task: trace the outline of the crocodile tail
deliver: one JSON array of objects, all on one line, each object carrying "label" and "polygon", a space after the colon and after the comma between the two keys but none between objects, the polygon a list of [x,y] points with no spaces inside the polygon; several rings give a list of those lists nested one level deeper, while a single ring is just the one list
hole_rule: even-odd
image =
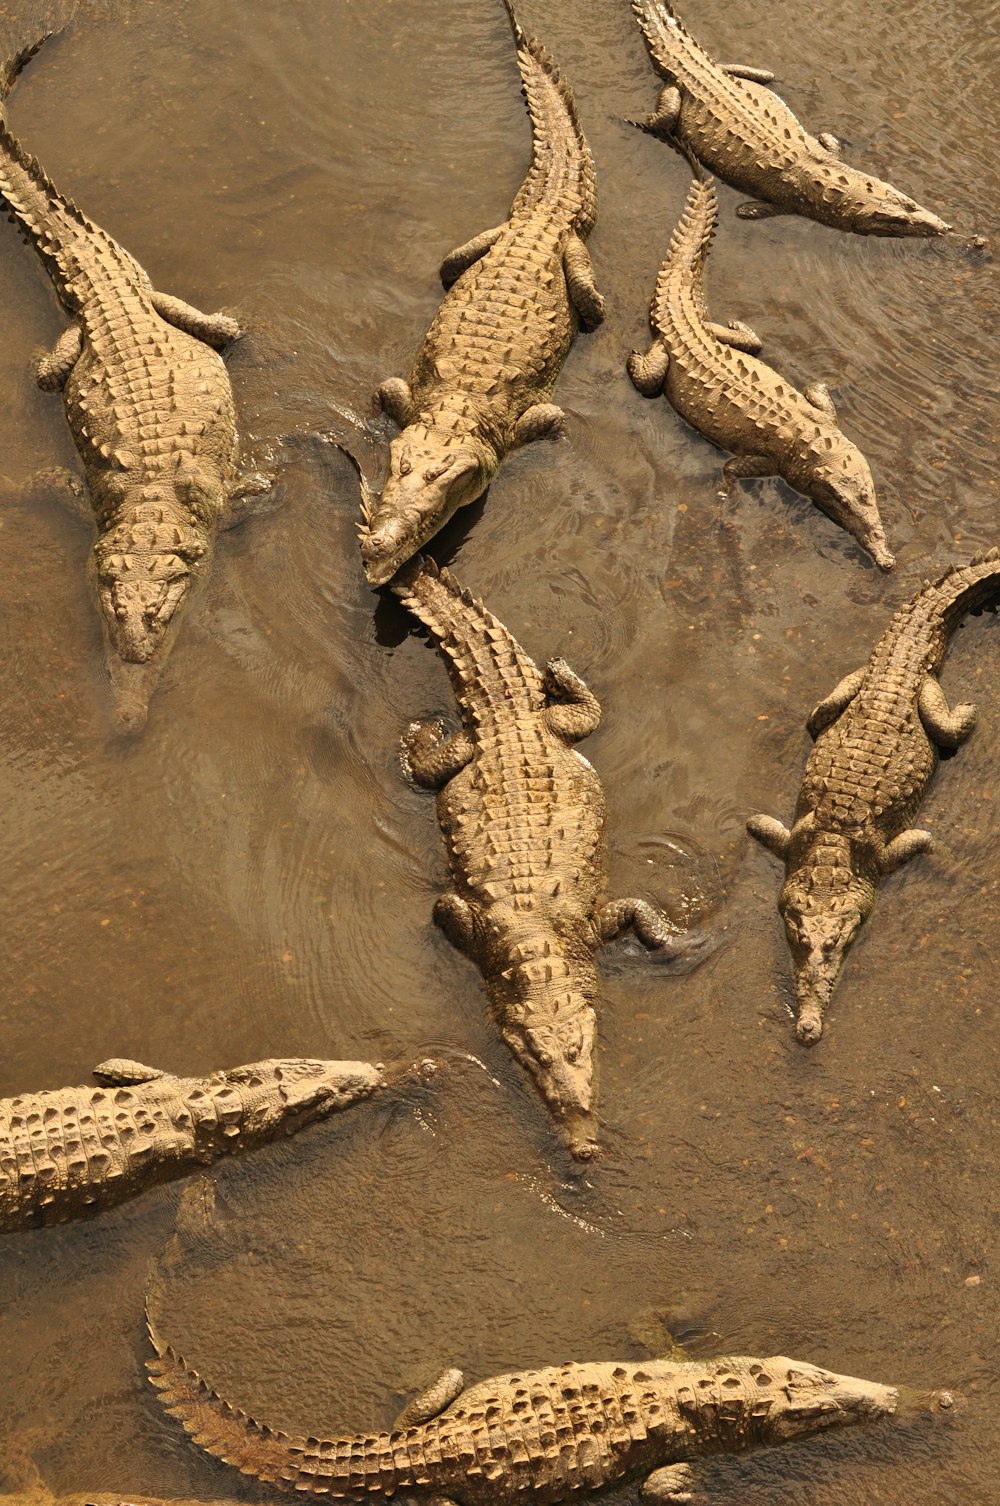
[{"label": "crocodile tail", "polygon": [[671,297],[671,281],[678,273],[690,283],[703,317],[707,317],[702,286],[703,268],[718,225],[718,203],[713,178],[707,175],[698,167],[690,187],[681,217],[673,232],[667,254],[659,272],[651,306],[650,317],[654,329],[662,328],[667,320]]},{"label": "crocodile tail", "polygon": [[668,0],[631,0],[632,8],[647,43],[653,64],[657,72],[669,79],[674,77],[669,65],[669,57],[678,36],[690,37],[676,15]]},{"label": "crocodile tail", "polygon": [[592,229],[596,218],[596,174],[592,154],[580,123],[574,97],[547,48],[524,32],[510,0],[504,0],[517,48],[522,87],[532,124],[533,142],[532,165],[514,201],[511,214],[525,213],[543,201],[567,203],[572,207],[574,228],[585,238]]},{"label": "crocodile tail", "polygon": [[29,61],[34,57],[44,44],[55,33],[47,32],[9,58],[0,63],[0,100],[4,100],[10,91],[17,77]]},{"label": "crocodile tail", "polygon": [[1000,547],[975,555],[968,563],[949,566],[936,580],[926,582],[920,594],[903,609],[900,615],[924,609],[943,618],[950,632],[967,613],[1000,605]]},{"label": "crocodile tail", "polygon": [[160,1336],[158,1325],[163,1295],[163,1278],[155,1265],[150,1276],[146,1301],[147,1329],[156,1357],[146,1362],[150,1378],[166,1411],[179,1420],[194,1442],[208,1454],[250,1476],[300,1491],[330,1492],[334,1482],[329,1474],[321,1476],[309,1468],[308,1457],[321,1447],[317,1440],[295,1439],[256,1421],[224,1400]]},{"label": "crocodile tail", "polygon": [[506,695],[519,689],[526,695],[530,706],[536,709],[544,702],[542,673],[509,632],[467,588],[463,588],[446,568],[437,566],[430,558],[418,558],[404,568],[393,583],[392,590],[433,636],[445,657],[457,697],[463,705],[471,701],[476,687],[485,692],[487,686],[501,684]]}]

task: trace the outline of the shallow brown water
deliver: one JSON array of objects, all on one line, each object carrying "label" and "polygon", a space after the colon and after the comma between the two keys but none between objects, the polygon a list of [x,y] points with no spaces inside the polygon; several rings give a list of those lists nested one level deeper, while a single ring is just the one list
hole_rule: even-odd
[{"label": "shallow brown water", "polygon": [[[204,306],[238,308],[250,332],[229,358],[249,451],[282,467],[284,505],[223,538],[207,592],[182,629],[141,742],[112,735],[97,615],[83,575],[90,537],[55,501],[19,506],[15,493],[40,466],[75,463],[60,404],[34,388],[28,361],[63,325],[40,265],[7,225],[0,257],[3,604],[0,610],[0,791],[5,809],[0,1094],[80,1082],[103,1057],[132,1056],[187,1073],[274,1054],[440,1058],[438,1082],[220,1170],[220,1233],[182,1252],[169,1290],[170,1335],[233,1402],[296,1432],[386,1425],[404,1393],[454,1363],[474,1378],[517,1365],[638,1354],[637,1331],[652,1308],[697,1333],[694,1351],[786,1352],[871,1378],[960,1388],[969,1405],[947,1428],[884,1428],[703,1468],[713,1498],[746,1506],[992,1506],[998,1498],[997,1072],[995,827],[1000,641],[989,618],[957,634],[945,690],[980,702],[980,731],[940,772],[921,815],[941,850],[889,882],[836,996],[825,1041],[810,1054],[791,1038],[787,957],[775,909],[779,869],[742,831],[754,810],[790,816],[806,751],[805,714],[853,666],[928,571],[997,542],[996,264],[944,244],[865,242],[798,220],[740,224],[728,189],[708,277],[714,317],[746,319],[797,384],[825,377],[874,470],[899,571],[886,580],[828,520],[773,482],[748,484],[726,505],[713,497],[722,456],[627,384],[623,358],[642,341],[651,282],[687,189],[681,159],[619,121],[651,106],[657,88],[625,0],[523,1],[526,25],[542,34],[572,81],[600,170],[601,214],[590,245],[611,312],[600,332],[577,340],[556,395],[570,413],[564,440],[524,451],[434,548],[540,658],[563,653],[602,697],[607,721],[585,747],[609,792],[612,893],[641,892],[719,932],[724,943],[698,971],[680,978],[626,946],[605,952],[599,1071],[607,1156],[585,1180],[571,1178],[542,1108],[491,1026],[479,977],[430,923],[445,867],[431,799],[402,781],[397,738],[412,716],[453,709],[442,664],[396,606],[366,589],[354,544],[357,486],[346,459],[304,437],[408,364],[438,301],[440,256],[504,214],[529,157],[529,131],[499,0],[173,1],[89,6],[35,62],[11,99],[11,124],[60,185],[140,258],[159,286]],[[144,1381],[144,1274],[174,1227],[177,1186],[91,1222],[0,1244],[0,1436],[28,1442],[52,1488],[258,1498],[253,1487],[197,1454]],[[834,0],[824,8],[711,1],[686,18],[716,55],[776,68],[793,109],[966,231],[995,232],[1000,136],[998,6]],[[57,11],[16,0],[0,7],[3,42],[19,46]]]}]

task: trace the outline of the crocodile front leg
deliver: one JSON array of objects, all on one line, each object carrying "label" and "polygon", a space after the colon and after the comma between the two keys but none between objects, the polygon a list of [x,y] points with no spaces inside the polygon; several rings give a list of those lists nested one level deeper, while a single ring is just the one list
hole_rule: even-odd
[{"label": "crocodile front leg", "polygon": [[767,202],[752,200],[739,205],[736,210],[737,217],[746,220],[764,220],[794,213],[795,211]]},{"label": "crocodile front leg", "polygon": [[729,497],[732,483],[744,479],[774,475],[774,463],[765,456],[741,455],[732,458],[726,462],[723,468],[722,477],[717,493],[718,497],[724,499]]},{"label": "crocodile front leg", "polygon": [[718,64],[717,66],[731,77],[767,86],[774,83],[776,76],[773,71],[740,64]]},{"label": "crocodile front leg", "polygon": [[153,306],[161,317],[173,326],[215,348],[222,348],[240,337],[242,332],[237,321],[224,313],[206,314],[180,299],[154,290],[150,296]]},{"label": "crocodile front leg", "polygon": [[419,1393],[401,1410],[393,1426],[394,1430],[401,1430],[424,1423],[437,1416],[456,1400],[465,1388],[465,1379],[462,1371],[455,1368],[449,1368],[431,1385]]},{"label": "crocodile front leg", "polygon": [[657,1469],[647,1476],[640,1489],[642,1500],[652,1506],[679,1506],[683,1503],[693,1503],[700,1498],[691,1488],[695,1482],[694,1472],[688,1463],[680,1463]]},{"label": "crocodile front leg", "polygon": [[626,368],[633,385],[641,395],[652,398],[662,394],[669,368],[669,350],[662,340],[654,340],[645,355],[633,350],[628,359]]},{"label": "crocodile front leg", "polygon": [[45,353],[38,358],[36,369],[37,384],[42,390],[54,392],[62,389],[82,351],[83,343],[83,332],[79,325],[73,324],[62,333],[51,352]]},{"label": "crocodile front leg", "polygon": [[375,397],[381,409],[401,428],[405,427],[410,421],[416,409],[409,384],[401,378],[392,377],[383,381],[376,390]]},{"label": "crocodile front leg", "polygon": [[776,818],[763,814],[759,814],[748,818],[746,825],[748,833],[779,858],[785,859],[792,834],[787,827]]},{"label": "crocodile front leg", "polygon": [[545,691],[551,697],[559,696],[563,699],[548,706],[544,713],[549,729],[569,742],[577,741],[589,735],[600,725],[602,714],[600,703],[583,680],[561,659],[552,659],[546,665],[543,678]]},{"label": "crocodile front leg", "polygon": [[943,749],[955,749],[965,741],[974,729],[977,718],[977,707],[970,703],[962,703],[951,709],[937,679],[931,674],[924,679],[918,695],[918,710],[922,724],[930,740]]},{"label": "crocodile front leg", "polygon": [[592,329],[599,325],[605,318],[605,302],[596,285],[590,254],[582,238],[573,232],[566,245],[563,256],[563,265],[569,296],[585,328]]},{"label": "crocodile front leg", "polygon": [[473,955],[475,939],[475,914],[470,904],[455,892],[447,892],[439,897],[434,906],[433,917],[435,922],[455,947],[467,955]]},{"label": "crocodile front leg", "polygon": [[813,740],[839,717],[859,691],[865,677],[866,667],[862,667],[844,677],[829,695],[817,704],[807,719],[806,728]]},{"label": "crocodile front leg", "polygon": [[439,789],[464,768],[474,755],[474,745],[464,729],[447,739],[440,724],[432,722],[414,722],[403,739],[403,753],[406,764],[415,782],[427,788]]},{"label": "crocodile front leg", "polygon": [[708,327],[711,334],[720,342],[751,355],[758,355],[762,349],[763,342],[753,329],[741,321],[731,321],[725,326],[709,322]]},{"label": "crocodile front leg", "polygon": [[829,132],[821,132],[817,138],[823,148],[831,155],[839,157],[842,149],[842,144],[836,136]]},{"label": "crocodile front leg", "polygon": [[511,439],[511,447],[516,448],[540,439],[554,437],[560,430],[564,422],[565,414],[557,405],[549,403],[539,403],[531,406],[520,416],[514,426]]},{"label": "crocodile front leg", "polygon": [[505,231],[505,225],[486,230],[455,249],[443,259],[440,269],[440,278],[446,290],[471,266],[488,252]]},{"label": "crocodile front leg", "polygon": [[683,933],[660,911],[642,899],[628,898],[608,902],[601,907],[596,918],[601,941],[605,944],[617,939],[630,929],[645,947],[668,957],[677,956],[703,945],[703,938]]},{"label": "crocodile front leg", "polygon": [[882,851],[879,861],[880,872],[884,875],[892,873],[919,854],[931,851],[934,845],[934,839],[931,833],[923,829],[913,828],[905,831],[888,843]]}]

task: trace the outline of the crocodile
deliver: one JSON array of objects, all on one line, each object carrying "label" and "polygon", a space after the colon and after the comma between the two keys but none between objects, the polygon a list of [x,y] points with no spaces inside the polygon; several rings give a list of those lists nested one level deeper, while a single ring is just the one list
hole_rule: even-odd
[{"label": "crocodile", "polygon": [[363,497],[360,548],[367,579],[374,586],[383,585],[461,508],[485,492],[509,450],[557,432],[565,415],[549,399],[579,323],[591,329],[603,319],[604,309],[585,242],[596,217],[595,167],[569,89],[544,46],[526,36],[507,2],[533,134],[532,164],[504,223],[479,234],[446,257],[440,270],[446,293],[417,356],[408,382],[394,376],[379,386],[376,400],[402,431],[390,443],[389,474],[379,500]]},{"label": "crocodile", "polygon": [[884,1417],[948,1412],[956,1403],[951,1392],[917,1393],[839,1374],[785,1357],[728,1357],[702,1362],[658,1359],[637,1363],[571,1363],[498,1375],[466,1387],[461,1371],[450,1370],[406,1407],[392,1430],[325,1440],[321,1435],[294,1436],[257,1422],[222,1398],[160,1335],[161,1284],[154,1273],[147,1299],[147,1323],[155,1358],[146,1362],[161,1401],[203,1450],[247,1474],[287,1491],[357,1502],[377,1495],[463,1506],[514,1506],[527,1500],[557,1502],[637,1479],[650,1506],[692,1501],[696,1459],[785,1442],[839,1426],[874,1422]]},{"label": "crocodile", "polygon": [[180,1078],[133,1061],[113,1058],[93,1069],[99,1087],[81,1086],[0,1100],[0,1231],[7,1232],[72,1220],[115,1206],[156,1183],[175,1178],[227,1155],[243,1152],[282,1137],[360,1101],[385,1085],[383,1067],[359,1061],[269,1060],[218,1072],[203,1078]]},{"label": "crocodile", "polygon": [[747,823],[751,834],[786,863],[786,877],[778,900],[795,969],[798,1040],[812,1046],[822,1036],[824,1015],[849,950],[872,911],[881,879],[933,845],[930,832],[910,826],[937,765],[940,751],[953,751],[972,733],[976,719],[976,707],[965,703],[950,708],[938,681],[952,633],[966,613],[994,607],[1000,596],[1000,550],[995,549],[947,569],[897,612],[865,665],[846,675],[810,715],[806,726],[816,743],[809,756],[791,831],[775,818],[758,814]]},{"label": "crocodile", "polygon": [[754,201],[736,210],[745,219],[765,218],[781,214],[800,214],[831,227],[860,234],[905,237],[940,236],[952,230],[946,222],[891,185],[846,164],[839,156],[840,143],[827,132],[815,137],[806,132],[786,104],[768,87],[775,78],[770,71],[742,65],[715,63],[686,30],[666,0],[630,0],[655,68],[665,80],[655,111],[637,125],[685,149],[730,186],[754,196]]},{"label": "crocodile", "polygon": [[598,1150],[594,1129],[593,1055],[598,987],[596,949],[631,929],[644,945],[667,958],[699,948],[702,937],[682,936],[667,918],[642,899],[605,900],[604,833],[607,806],[598,774],[571,745],[598,728],[602,712],[596,697],[562,659],[552,659],[542,673],[507,629],[445,569],[420,559],[404,570],[392,590],[429,631],[445,658],[463,720],[463,729],[447,740],[436,723],[414,723],[404,741],[404,760],[417,783],[438,789],[437,814],[446,842],[454,888],[436,901],[434,917],[451,941],[479,964],[506,1044],[534,1079],[577,1161],[591,1160]]},{"label": "crocodile", "polygon": [[779,475],[854,537],[884,571],[894,567],[877,506],[873,479],[865,457],[839,430],[834,403],[825,384],[815,383],[801,393],[758,357],[762,342],[752,329],[737,320],[725,326],[710,321],[703,290],[705,261],[719,222],[714,180],[696,175],[657,281],[650,312],[653,341],[645,355],[633,351],[626,368],[636,389],[649,398],[663,393],[681,416],[710,441],[735,454],[724,466],[721,496],[727,495],[729,483],[744,477]]},{"label": "crocodile", "polygon": [[[135,258],[61,193],[0,117],[0,198],[49,273],[59,301],[72,322],[36,367],[40,387],[62,393],[67,420],[84,468],[91,512],[98,530],[89,566],[105,630],[108,666],[121,730],[140,731],[186,600],[210,567],[217,528],[236,519],[242,499],[268,488],[262,477],[238,475],[238,445],[233,397],[227,370],[218,351],[241,335],[237,322],[225,313],[205,314],[174,296],[157,291]],[[22,65],[43,45],[40,41],[0,67],[0,97],[5,96]]]}]

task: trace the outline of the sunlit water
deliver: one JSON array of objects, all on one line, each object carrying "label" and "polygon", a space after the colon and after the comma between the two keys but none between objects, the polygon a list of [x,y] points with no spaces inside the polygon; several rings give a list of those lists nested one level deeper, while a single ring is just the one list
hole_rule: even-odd
[{"label": "sunlit water", "polygon": [[[743,835],[749,813],[791,814],[808,743],[803,721],[929,571],[997,541],[996,271],[956,245],[863,241],[799,220],[739,223],[729,190],[708,274],[712,316],[753,324],[771,361],[799,385],[824,378],[875,473],[898,573],[884,579],[829,520],[774,482],[743,484],[727,504],[714,498],[723,456],[627,384],[624,357],[645,339],[649,290],[688,186],[683,162],[621,121],[651,107],[658,87],[625,0],[523,4],[572,81],[598,164],[602,207],[591,247],[610,316],[572,350],[556,395],[569,414],[564,439],[512,457],[486,500],[444,532],[434,549],[540,659],[563,653],[603,700],[606,722],[584,746],[608,789],[611,892],[645,894],[720,936],[709,962],[680,978],[627,945],[604,953],[599,1062],[606,1157],[585,1180],[572,1179],[543,1109],[489,1021],[480,977],[431,924],[446,871],[431,797],[403,782],[397,739],[413,716],[454,711],[443,665],[396,604],[367,590],[356,553],[357,482],[345,458],[309,437],[408,364],[438,301],[440,257],[505,214],[529,157],[529,131],[500,0],[325,2],[90,6],[34,62],[11,98],[11,124],[60,185],[142,261],[158,286],[203,306],[237,309],[249,334],[228,356],[250,461],[279,467],[283,505],[223,537],[206,593],[184,625],[139,743],[112,735],[98,619],[84,576],[90,536],[55,500],[17,501],[38,468],[76,462],[59,401],[35,389],[29,362],[64,326],[43,271],[7,225],[0,260],[2,788],[5,813],[0,1095],[79,1082],[106,1056],[133,1056],[186,1074],[274,1054],[441,1059],[438,1080],[219,1171],[220,1229],[178,1251],[166,1293],[169,1335],[227,1396],[269,1422],[302,1432],[388,1424],[405,1394],[454,1363],[474,1378],[516,1365],[639,1354],[654,1311],[693,1336],[693,1351],[787,1352],[877,1379],[961,1388],[969,1405],[947,1428],[882,1428],[702,1469],[716,1500],[752,1506],[991,1506],[997,1500],[997,1084],[995,790],[1000,642],[989,618],[958,633],[944,686],[981,704],[979,732],[940,772],[920,816],[941,849],[889,882],[838,991],[823,1044],[808,1054],[793,1041],[776,863]],[[8,1239],[0,1249],[0,1433],[28,1445],[52,1488],[260,1498],[254,1487],[200,1455],[159,1408],[144,1377],[143,1295],[147,1266],[172,1233],[180,1189],[172,1186],[90,1223]],[[999,136],[995,4],[711,3],[686,18],[717,56],[774,68],[793,108],[967,233],[994,233]],[[19,0],[0,9],[11,51],[59,16]]]}]

